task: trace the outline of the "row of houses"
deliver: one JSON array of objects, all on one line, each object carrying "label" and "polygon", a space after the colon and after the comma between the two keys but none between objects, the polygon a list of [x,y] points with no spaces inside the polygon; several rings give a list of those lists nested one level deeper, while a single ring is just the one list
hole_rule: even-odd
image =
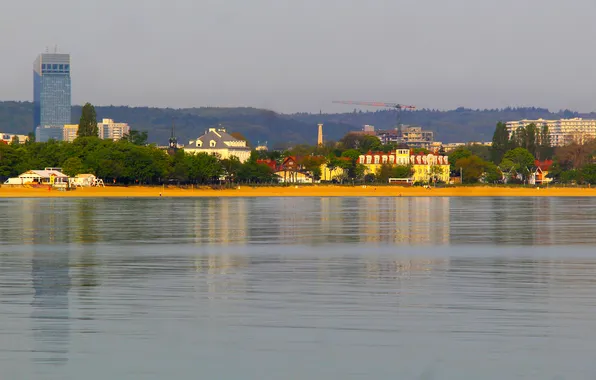
[{"label": "row of houses", "polygon": [[[413,175],[405,181],[409,183],[416,182],[426,183],[434,181],[450,182],[450,166],[447,156],[432,154],[414,154],[406,147],[402,146],[394,151],[386,153],[382,152],[370,152],[359,156],[357,163],[363,165],[365,169],[364,174],[378,174],[382,165],[399,166],[411,166]],[[280,162],[269,159],[257,160],[257,163],[267,165],[280,178],[280,182],[297,183],[311,183],[316,182],[311,173],[312,168],[318,166],[320,170],[320,181],[339,181],[347,176],[345,170],[337,166],[329,166],[325,157],[321,156],[287,156]],[[338,160],[349,160],[351,159],[339,157]],[[309,166],[311,170],[307,170]]]},{"label": "row of houses", "polygon": [[[315,166],[319,166],[321,174],[319,180],[326,181],[340,181],[345,175],[345,170],[338,167],[331,167],[326,161],[325,157],[321,156],[286,156],[281,162],[271,159],[260,159],[256,161],[259,164],[267,165],[279,179],[280,183],[313,183],[317,181],[310,172],[306,170],[306,162],[310,160]],[[349,160],[349,158],[338,158],[341,160]]]},{"label": "row of houses", "polygon": [[104,186],[103,181],[92,174],[80,174],[74,177],[70,177],[62,172],[62,168],[57,168],[47,167],[42,170],[30,170],[23,173],[16,177],[10,178],[5,181],[3,185],[12,186],[41,186],[45,187],[47,186],[60,189],[66,189],[80,187]]}]

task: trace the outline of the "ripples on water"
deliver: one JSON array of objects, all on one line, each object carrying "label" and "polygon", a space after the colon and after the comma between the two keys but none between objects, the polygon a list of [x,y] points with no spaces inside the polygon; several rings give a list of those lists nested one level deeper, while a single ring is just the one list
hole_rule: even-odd
[{"label": "ripples on water", "polygon": [[574,198],[277,198],[158,199],[0,199],[0,379],[153,379],[174,378],[265,379],[592,379],[596,371],[596,323],[593,316],[596,309],[596,200]]}]

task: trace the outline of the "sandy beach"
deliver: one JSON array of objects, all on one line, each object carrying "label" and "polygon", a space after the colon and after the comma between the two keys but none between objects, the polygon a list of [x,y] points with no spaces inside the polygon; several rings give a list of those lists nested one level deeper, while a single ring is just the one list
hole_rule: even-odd
[{"label": "sandy beach", "polygon": [[75,197],[211,197],[373,197],[377,196],[432,197],[491,197],[495,196],[530,197],[587,197],[596,196],[596,188],[519,188],[497,187],[458,187],[425,189],[420,187],[377,186],[302,186],[298,185],[290,187],[257,187],[243,186],[233,189],[215,190],[208,188],[185,189],[173,187],[150,187],[138,186],[124,187],[114,186],[94,188],[79,188],[73,191],[63,191],[33,188],[0,187],[0,198]]}]

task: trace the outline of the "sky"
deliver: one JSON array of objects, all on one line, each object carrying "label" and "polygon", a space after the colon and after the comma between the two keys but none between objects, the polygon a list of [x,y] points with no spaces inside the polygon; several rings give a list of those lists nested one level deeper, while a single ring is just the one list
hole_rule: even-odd
[{"label": "sky", "polygon": [[596,111],[596,51],[594,47],[596,2],[591,0],[304,0],[21,0],[3,2],[0,14],[0,100],[32,100],[32,64],[36,56],[47,48],[71,54],[73,104],[148,106],[160,107],[247,106],[271,109],[280,112],[348,112],[355,107],[333,104],[333,100],[385,101],[436,109],[538,106],[553,110],[570,109],[582,112]]}]

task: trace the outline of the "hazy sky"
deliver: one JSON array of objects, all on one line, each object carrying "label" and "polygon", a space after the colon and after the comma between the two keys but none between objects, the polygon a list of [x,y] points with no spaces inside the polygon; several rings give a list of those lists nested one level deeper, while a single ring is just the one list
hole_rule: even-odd
[{"label": "hazy sky", "polygon": [[283,112],[306,111],[349,111],[353,107],[330,104],[332,100],[390,101],[430,108],[448,109],[460,106],[485,108],[537,105],[557,110],[567,108],[582,111],[596,110],[596,51],[594,47],[596,2],[591,0],[195,0],[5,0],[0,8],[0,100],[32,100],[32,61],[48,46],[58,45],[60,51],[72,54],[73,103],[183,107],[204,106],[256,106]]}]

